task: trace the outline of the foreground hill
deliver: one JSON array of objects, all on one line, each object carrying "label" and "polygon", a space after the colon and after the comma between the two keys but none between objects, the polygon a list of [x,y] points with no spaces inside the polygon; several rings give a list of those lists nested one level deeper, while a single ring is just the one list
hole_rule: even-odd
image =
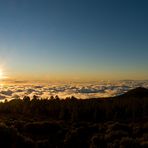
[{"label": "foreground hill", "polygon": [[84,100],[73,97],[62,100],[57,96],[47,100],[38,99],[35,95],[32,100],[26,96],[23,100],[19,99],[16,99],[9,102],[0,103],[0,143],[3,147],[22,148],[30,147],[31,148],[73,148],[77,147],[86,148],[114,148],[123,147],[121,148],[131,147],[135,148],[142,147],[148,147],[148,89],[142,88],[139,87],[119,96],[108,98],[96,98],[88,99]]}]

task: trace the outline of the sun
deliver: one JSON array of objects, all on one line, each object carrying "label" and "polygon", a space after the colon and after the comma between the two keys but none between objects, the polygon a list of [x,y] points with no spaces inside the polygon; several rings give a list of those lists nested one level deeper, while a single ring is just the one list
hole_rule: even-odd
[{"label": "sun", "polygon": [[1,68],[0,70],[0,80],[7,78],[6,77],[3,70]]},{"label": "sun", "polygon": [[4,77],[2,69],[0,69],[0,79],[3,79],[3,75]]}]

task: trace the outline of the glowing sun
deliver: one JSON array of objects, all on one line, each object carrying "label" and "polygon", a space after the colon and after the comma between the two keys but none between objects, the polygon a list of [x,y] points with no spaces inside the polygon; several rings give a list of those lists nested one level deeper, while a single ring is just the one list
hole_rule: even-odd
[{"label": "glowing sun", "polygon": [[1,68],[0,71],[0,80],[7,78],[6,77],[4,74],[3,70]]}]

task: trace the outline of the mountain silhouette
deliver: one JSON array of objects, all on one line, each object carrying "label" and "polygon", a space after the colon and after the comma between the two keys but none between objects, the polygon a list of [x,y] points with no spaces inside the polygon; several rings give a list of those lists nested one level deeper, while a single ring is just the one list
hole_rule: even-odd
[{"label": "mountain silhouette", "polygon": [[143,87],[137,87],[137,88],[130,90],[127,92],[121,95],[120,97],[126,97],[127,98],[131,97],[138,98],[136,97],[140,98],[144,97],[148,97],[148,89]]}]

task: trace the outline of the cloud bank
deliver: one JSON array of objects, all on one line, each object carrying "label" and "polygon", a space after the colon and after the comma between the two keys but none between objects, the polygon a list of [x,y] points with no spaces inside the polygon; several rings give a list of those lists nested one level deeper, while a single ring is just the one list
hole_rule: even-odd
[{"label": "cloud bank", "polygon": [[5,99],[9,100],[12,99],[21,98],[21,99],[25,96],[30,96],[31,98],[35,95],[40,97],[38,98],[43,98],[43,99],[58,95],[60,98],[64,99],[67,97],[75,96],[75,97],[83,99],[101,97],[107,97],[119,95],[124,93],[131,89],[141,86],[147,88],[148,88],[148,81],[102,81],[100,82],[80,83],[60,83],[40,84],[40,83],[32,85],[28,84],[18,84],[2,85],[0,88],[0,100],[5,100]]}]

